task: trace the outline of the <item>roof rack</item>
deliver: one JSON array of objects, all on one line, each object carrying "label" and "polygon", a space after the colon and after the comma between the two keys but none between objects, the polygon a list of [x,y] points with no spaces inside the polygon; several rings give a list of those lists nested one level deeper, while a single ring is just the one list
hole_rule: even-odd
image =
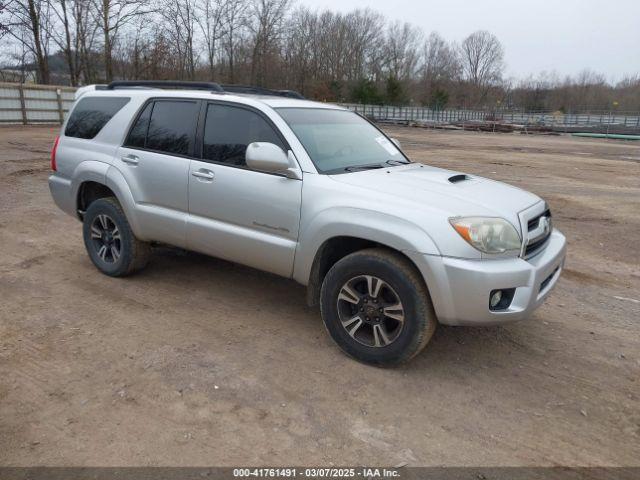
[{"label": "roof rack", "polygon": [[306,98],[297,92],[292,90],[278,90],[268,89],[263,87],[231,84],[223,84],[221,86],[224,91],[230,93],[276,96],[300,99]]},{"label": "roof rack", "polygon": [[218,84],[213,82],[176,81],[159,80],[124,80],[120,81],[113,81],[107,85],[106,89],[111,90],[122,88],[134,88],[138,87],[147,88],[178,88],[204,90],[220,92],[224,91],[222,87]]},{"label": "roof rack", "polygon": [[221,85],[217,83],[211,82],[179,81],[163,80],[121,80],[113,81],[105,86],[96,86],[96,89],[103,89],[110,90],[130,88],[158,88],[181,89],[193,89],[217,92],[224,92],[240,94],[250,94],[257,95],[278,96],[299,99],[305,99],[300,93],[292,90],[274,90],[256,86],[239,85],[231,84]]}]

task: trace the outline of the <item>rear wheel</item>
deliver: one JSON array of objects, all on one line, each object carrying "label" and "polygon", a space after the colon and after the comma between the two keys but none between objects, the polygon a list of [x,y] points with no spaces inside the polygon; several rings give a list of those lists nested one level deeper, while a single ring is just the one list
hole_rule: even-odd
[{"label": "rear wheel", "polygon": [[392,365],[409,361],[425,347],[435,330],[437,323],[429,295],[422,279],[410,262],[400,254],[384,249],[367,249],[344,257],[331,268],[324,279],[321,292],[321,310],[324,323],[331,336],[346,353],[363,362],[379,365]]},{"label": "rear wheel", "polygon": [[148,244],[137,239],[133,233],[118,201],[112,197],[105,197],[92,202],[85,213],[83,221],[83,234],[85,246],[91,260],[100,271],[108,275],[116,277],[129,275],[144,267],[148,261],[150,253],[150,248]]}]

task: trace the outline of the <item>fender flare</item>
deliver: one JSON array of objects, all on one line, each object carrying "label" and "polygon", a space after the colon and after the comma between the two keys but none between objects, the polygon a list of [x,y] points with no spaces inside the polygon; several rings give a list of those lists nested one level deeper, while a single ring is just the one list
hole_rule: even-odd
[{"label": "fender flare", "polygon": [[310,280],[314,263],[324,244],[329,240],[336,237],[352,237],[373,242],[401,252],[417,252],[428,254],[441,255],[435,243],[428,233],[412,222],[387,214],[376,211],[357,208],[348,207],[346,208],[332,208],[321,212],[308,223],[301,232],[295,260],[293,276],[294,280],[304,285],[308,285]]},{"label": "fender flare", "polygon": [[71,179],[71,197],[76,217],[80,218],[78,215],[78,197],[81,185],[86,182],[93,182],[106,185],[106,177],[107,171],[110,165],[103,162],[91,160],[86,160],[79,163],[74,170]]},{"label": "fender flare", "polygon": [[139,217],[137,213],[136,202],[125,178],[119,170],[115,166],[110,165],[106,173],[105,183],[115,194],[124,212],[133,232],[137,238],[144,241],[148,240],[143,233],[140,223]]},{"label": "fender flare", "polygon": [[71,194],[76,215],[80,219],[77,212],[78,198],[82,184],[86,182],[93,182],[101,184],[107,187],[113,192],[121,206],[134,233],[139,238],[144,240],[136,212],[135,201],[126,181],[117,168],[103,162],[87,160],[80,163],[74,171],[71,189]]}]

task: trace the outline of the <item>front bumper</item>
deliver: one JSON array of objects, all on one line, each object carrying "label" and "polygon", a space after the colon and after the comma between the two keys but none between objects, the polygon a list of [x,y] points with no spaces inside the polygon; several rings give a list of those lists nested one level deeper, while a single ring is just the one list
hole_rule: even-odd
[{"label": "front bumper", "polygon": [[[554,229],[545,249],[534,257],[527,260],[516,258],[488,260],[472,260],[417,254],[409,255],[419,268],[429,289],[436,314],[440,323],[451,325],[490,325],[525,319],[531,315],[534,310],[542,304],[557,282],[563,268],[566,254],[566,240],[563,234]],[[491,290],[515,288],[515,294],[509,307],[501,311],[493,311],[489,309],[489,298]]]}]

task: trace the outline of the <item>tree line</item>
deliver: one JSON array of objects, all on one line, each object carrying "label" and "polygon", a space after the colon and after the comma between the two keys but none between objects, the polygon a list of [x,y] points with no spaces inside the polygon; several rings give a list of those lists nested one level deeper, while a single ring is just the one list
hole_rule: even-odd
[{"label": "tree line", "polygon": [[5,0],[0,5],[0,32],[3,52],[10,52],[10,58],[3,58],[5,66],[22,71],[34,69],[38,83],[65,83],[76,85],[108,82],[114,79],[157,79],[202,80],[296,90],[308,97],[328,101],[423,105],[441,109],[446,107],[569,111],[613,109],[640,110],[640,76],[631,76],[612,86],[602,75],[586,71],[577,76],[564,78],[546,73],[521,81],[505,78],[504,47],[496,36],[486,31],[475,31],[458,43],[448,41],[435,32],[427,33],[409,23],[387,20],[379,13],[370,9],[358,9],[345,13],[294,6],[290,0]]}]

